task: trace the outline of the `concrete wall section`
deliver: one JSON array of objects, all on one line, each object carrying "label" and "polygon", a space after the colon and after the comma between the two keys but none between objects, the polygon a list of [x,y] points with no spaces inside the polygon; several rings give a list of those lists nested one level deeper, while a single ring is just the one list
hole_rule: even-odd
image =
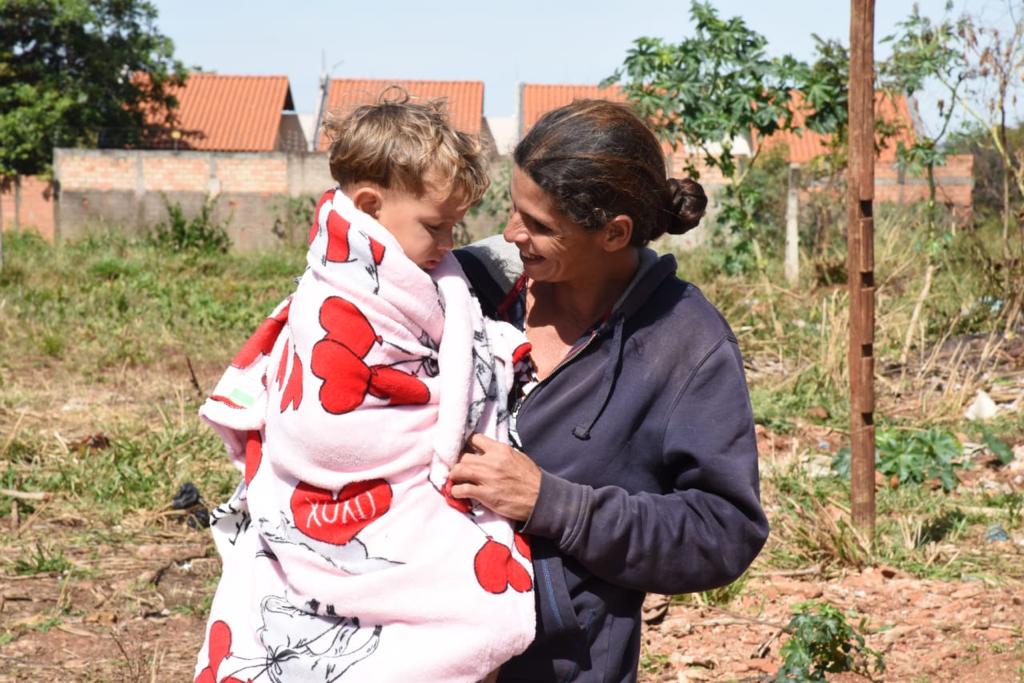
[{"label": "concrete wall section", "polygon": [[287,220],[289,199],[309,195],[317,196],[334,183],[330,176],[326,156],[321,153],[224,153],[185,151],[153,151],[60,149],[55,151],[54,171],[59,193],[56,230],[62,238],[75,239],[100,226],[116,225],[131,233],[139,234],[168,219],[167,204],[180,204],[188,217],[196,215],[208,198],[214,201],[213,220],[227,221],[227,230],[235,246],[241,249],[272,248],[287,239],[306,235],[306,230],[282,229],[282,222]]}]

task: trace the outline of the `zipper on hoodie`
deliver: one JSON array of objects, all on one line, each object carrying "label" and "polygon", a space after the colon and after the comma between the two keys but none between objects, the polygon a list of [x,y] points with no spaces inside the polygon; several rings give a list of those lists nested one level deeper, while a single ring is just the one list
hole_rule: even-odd
[{"label": "zipper on hoodie", "polygon": [[532,391],[524,398],[520,404],[518,414],[517,423],[521,417],[528,401],[539,392],[542,386],[546,384],[553,378],[566,366],[570,363],[589,347],[598,335],[600,330],[604,326],[602,325],[591,331],[590,336],[583,342],[575,347],[573,351],[557,365],[547,377],[537,383]]}]

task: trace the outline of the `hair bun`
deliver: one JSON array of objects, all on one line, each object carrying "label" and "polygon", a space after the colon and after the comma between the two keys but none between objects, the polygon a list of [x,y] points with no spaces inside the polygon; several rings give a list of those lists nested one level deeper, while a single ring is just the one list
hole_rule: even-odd
[{"label": "hair bun", "polygon": [[683,179],[669,178],[668,183],[670,193],[669,208],[670,218],[667,233],[679,235],[697,227],[706,210],[708,199],[702,186],[694,180],[687,178]]}]

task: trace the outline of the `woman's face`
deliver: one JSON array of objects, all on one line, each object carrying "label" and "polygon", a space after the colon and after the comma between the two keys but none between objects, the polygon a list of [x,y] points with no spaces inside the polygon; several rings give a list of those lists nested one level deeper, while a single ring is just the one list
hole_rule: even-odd
[{"label": "woman's face", "polygon": [[593,277],[604,271],[600,260],[606,255],[600,245],[601,231],[588,231],[557,209],[549,196],[526,173],[515,167],[512,174],[510,190],[513,207],[503,238],[518,247],[526,276],[537,282],[570,282]]}]

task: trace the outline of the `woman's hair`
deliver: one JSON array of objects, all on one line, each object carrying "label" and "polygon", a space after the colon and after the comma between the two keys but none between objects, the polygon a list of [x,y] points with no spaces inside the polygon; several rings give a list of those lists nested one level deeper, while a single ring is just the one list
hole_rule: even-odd
[{"label": "woman's hair", "polygon": [[547,193],[560,211],[589,230],[596,231],[617,215],[628,215],[634,222],[632,244],[639,247],[666,233],[681,234],[697,226],[706,209],[707,198],[700,184],[690,179],[666,178],[665,158],[660,144],[644,123],[625,105],[599,100],[579,100],[545,114],[516,146],[514,156],[515,164]]},{"label": "woman's hair", "polygon": [[481,199],[490,182],[480,144],[474,136],[456,130],[449,120],[444,99],[413,103],[408,92],[397,86],[391,86],[382,93],[375,104],[360,106],[345,115],[329,114],[323,128],[330,139],[329,162],[332,177],[343,187],[360,182],[371,182],[381,187],[399,189],[420,197],[429,189],[459,195],[466,205],[476,204]]}]

